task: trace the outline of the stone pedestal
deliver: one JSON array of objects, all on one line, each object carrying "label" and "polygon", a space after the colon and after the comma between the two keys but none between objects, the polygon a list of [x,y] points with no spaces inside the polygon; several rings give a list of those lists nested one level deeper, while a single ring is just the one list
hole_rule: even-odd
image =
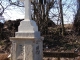
[{"label": "stone pedestal", "polygon": [[40,35],[40,31],[39,33],[38,28],[35,22],[36,21],[31,20],[31,0],[24,0],[25,4],[25,19],[24,20],[20,22],[20,26],[18,28],[18,32],[15,33],[15,37],[11,37],[10,39],[12,42],[12,47],[11,52],[12,50],[11,54],[11,58],[12,56],[11,60],[42,60],[43,56],[43,49],[42,44],[43,46],[41,36]]},{"label": "stone pedestal", "polygon": [[11,55],[12,53],[11,60],[42,60],[43,56],[43,46],[42,48],[43,44],[42,39],[41,40],[40,31],[39,33],[38,28],[36,24],[33,20],[27,21],[25,21],[25,20],[21,22],[19,28],[18,27],[18,32],[15,33],[15,37],[11,37],[10,39],[12,42],[12,47],[11,52],[12,50]]}]

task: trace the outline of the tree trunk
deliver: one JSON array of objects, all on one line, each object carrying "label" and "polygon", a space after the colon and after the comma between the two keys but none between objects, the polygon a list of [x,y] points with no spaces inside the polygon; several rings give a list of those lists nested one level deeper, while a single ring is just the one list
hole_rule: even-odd
[{"label": "tree trunk", "polygon": [[64,36],[65,28],[64,30],[64,25],[63,14],[62,2],[62,0],[59,0],[60,10],[60,17],[62,29],[62,36]]}]

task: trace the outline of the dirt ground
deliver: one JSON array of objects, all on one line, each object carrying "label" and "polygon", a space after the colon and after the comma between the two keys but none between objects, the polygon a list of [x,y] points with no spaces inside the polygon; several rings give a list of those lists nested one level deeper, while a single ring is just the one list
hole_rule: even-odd
[{"label": "dirt ground", "polygon": [[[3,55],[1,52],[0,56],[0,60],[10,60],[10,59],[6,57],[9,55],[4,53]],[[80,57],[75,57],[77,58],[60,58],[60,60],[80,60]],[[48,58],[44,57],[43,60],[58,60],[58,58],[50,58],[46,57]]]}]

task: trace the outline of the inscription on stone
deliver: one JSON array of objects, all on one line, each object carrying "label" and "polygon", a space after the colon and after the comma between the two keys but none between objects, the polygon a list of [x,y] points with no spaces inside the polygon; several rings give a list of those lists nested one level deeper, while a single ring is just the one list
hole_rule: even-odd
[{"label": "inscription on stone", "polygon": [[24,53],[23,49],[23,45],[18,45],[18,51],[17,49],[18,55],[18,56],[17,60],[23,60]]},{"label": "inscription on stone", "polygon": [[[16,51],[16,43],[14,41],[12,45],[12,50],[15,51]],[[14,50],[14,48],[15,48],[15,49]]]},{"label": "inscription on stone", "polygon": [[39,45],[36,47],[36,54],[40,54]]}]

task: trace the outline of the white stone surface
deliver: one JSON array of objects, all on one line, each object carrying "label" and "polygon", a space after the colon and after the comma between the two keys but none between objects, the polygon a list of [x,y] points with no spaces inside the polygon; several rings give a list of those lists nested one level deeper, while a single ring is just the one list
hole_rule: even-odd
[{"label": "white stone surface", "polygon": [[21,22],[19,27],[18,28],[18,32],[15,33],[15,37],[33,37],[40,38],[40,31],[39,33],[38,28],[35,22],[36,21],[30,20],[27,21],[25,20]]},{"label": "white stone surface", "polygon": [[31,20],[31,1],[34,2],[34,0],[19,0],[22,2],[24,1],[25,11],[25,20],[28,20],[26,21]]},{"label": "white stone surface", "polygon": [[31,1],[30,0],[26,0],[24,1],[25,7],[25,20],[29,20],[30,19],[31,21]]},{"label": "white stone surface", "polygon": [[42,38],[40,36],[40,32],[36,32],[32,33],[33,32],[28,33],[24,32],[16,32],[15,34],[15,38],[16,37],[24,38],[22,37],[27,38],[25,37],[30,38]]},{"label": "white stone surface", "polygon": [[25,20],[24,20],[20,22],[20,26],[18,28],[18,32],[15,33],[15,37],[11,37],[10,39],[12,42],[12,53],[10,54],[12,54],[11,58],[12,56],[11,60],[42,60],[43,56],[43,49],[42,45],[43,45],[41,38],[40,33],[38,30],[38,28],[35,21],[31,20],[31,10],[30,12],[31,8],[30,5],[31,7],[31,2],[30,4],[31,0],[25,0]]},{"label": "white stone surface", "polygon": [[[21,0],[19,1],[24,2],[26,0]],[[29,0],[33,2],[35,1],[33,0]]]},{"label": "white stone surface", "polygon": [[30,40],[26,38],[26,40],[24,40],[24,38],[21,40],[19,40],[14,37],[15,38],[12,38],[10,39],[14,42],[12,46],[13,50],[12,48],[12,60],[15,60],[13,59],[18,60],[42,60],[43,56],[43,54],[41,53],[43,53],[42,49],[44,49],[42,47],[43,43],[42,45],[42,40],[38,41],[40,40],[33,40],[35,39]]},{"label": "white stone surface", "polygon": [[28,18],[28,21],[26,20],[20,22],[20,25],[18,29],[18,32],[33,32],[38,31],[38,26],[37,28],[36,22],[32,21],[34,20],[29,20]]},{"label": "white stone surface", "polygon": [[35,21],[31,20],[31,1],[34,1],[32,0],[24,0],[25,6],[25,19],[24,20],[20,22],[20,25],[18,29],[18,32],[27,32],[25,33],[29,32],[32,32],[33,33],[39,30],[38,29],[38,28]]}]

